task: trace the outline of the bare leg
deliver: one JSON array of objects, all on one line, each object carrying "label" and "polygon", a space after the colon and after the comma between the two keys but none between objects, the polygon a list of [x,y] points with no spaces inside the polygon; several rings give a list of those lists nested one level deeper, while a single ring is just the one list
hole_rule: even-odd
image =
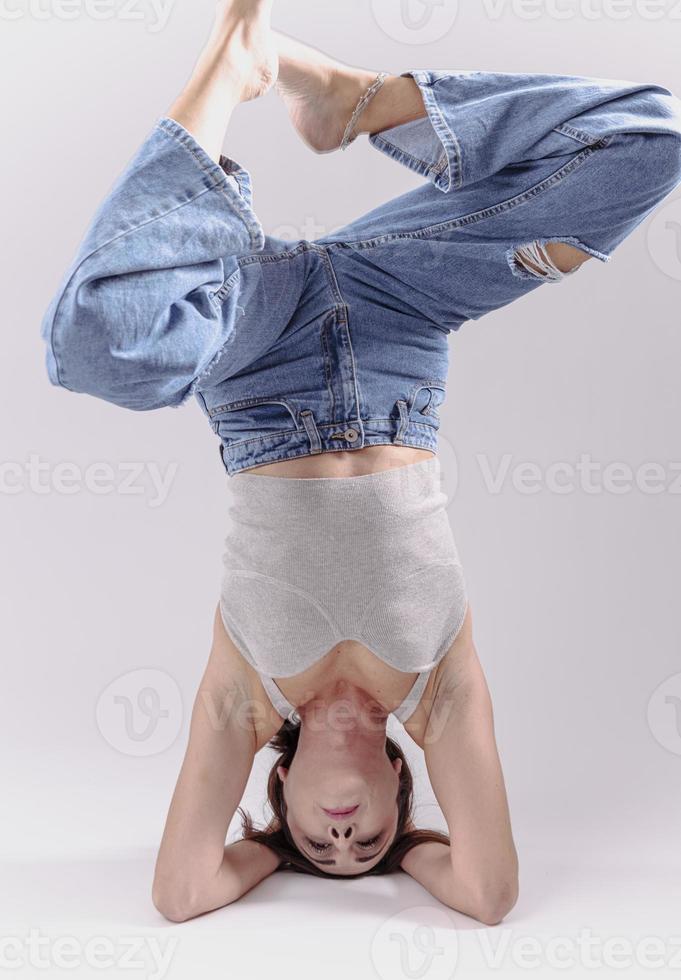
[{"label": "bare leg", "polygon": [[269,24],[274,0],[220,0],[217,5],[213,29],[185,88],[166,113],[186,128],[215,161],[219,162],[228,122],[236,105],[263,95],[276,81],[278,66],[276,44]]}]

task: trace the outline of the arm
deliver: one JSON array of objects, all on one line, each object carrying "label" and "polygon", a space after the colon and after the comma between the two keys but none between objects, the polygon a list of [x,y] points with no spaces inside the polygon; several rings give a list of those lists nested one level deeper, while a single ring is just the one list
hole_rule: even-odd
[{"label": "arm", "polygon": [[154,904],[165,917],[173,921],[182,921],[233,902],[277,868],[280,860],[269,848],[256,842],[242,840],[225,847],[225,839],[229,825],[243,794],[252,767],[256,742],[254,726],[247,710],[250,694],[247,677],[228,641],[218,611],[215,618],[213,647],[194,705],[188,746],[170,807],[156,865],[152,894]]},{"label": "arm", "polygon": [[518,865],[502,771],[495,741],[492,706],[488,688],[473,644],[470,611],[461,632],[443,662],[423,740],[426,764],[433,790],[447,822],[452,846],[431,842],[415,846],[403,859],[402,868],[445,904],[490,925],[498,923],[516,903]]}]

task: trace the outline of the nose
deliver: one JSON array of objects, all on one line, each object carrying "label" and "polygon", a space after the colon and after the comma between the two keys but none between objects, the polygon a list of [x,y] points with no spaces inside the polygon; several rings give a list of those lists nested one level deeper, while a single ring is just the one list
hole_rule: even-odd
[{"label": "nose", "polygon": [[345,824],[341,823],[339,826],[337,822],[329,826],[328,831],[330,836],[337,845],[341,845],[345,842],[351,843],[355,835],[355,829],[353,824]]}]

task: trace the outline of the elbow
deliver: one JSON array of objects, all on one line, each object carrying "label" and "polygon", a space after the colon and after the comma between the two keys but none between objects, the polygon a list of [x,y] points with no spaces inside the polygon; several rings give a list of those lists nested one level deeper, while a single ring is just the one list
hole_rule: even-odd
[{"label": "elbow", "polygon": [[518,880],[515,878],[487,887],[473,901],[470,915],[487,926],[495,926],[502,922],[517,903],[519,892]]},{"label": "elbow", "polygon": [[152,891],[152,902],[159,913],[167,920],[174,923],[182,923],[194,918],[206,911],[205,907],[201,906],[200,897],[195,889],[182,885],[161,885],[155,882]]}]

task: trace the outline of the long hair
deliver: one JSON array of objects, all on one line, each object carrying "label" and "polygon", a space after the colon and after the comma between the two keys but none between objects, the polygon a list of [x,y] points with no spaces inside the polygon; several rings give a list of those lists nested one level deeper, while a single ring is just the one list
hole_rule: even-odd
[{"label": "long hair", "polygon": [[[297,749],[300,731],[300,726],[285,720],[281,728],[269,741],[267,745],[280,753],[270,771],[267,784],[267,799],[273,815],[264,829],[256,829],[250,816],[240,806],[237,811],[241,814],[243,838],[264,844],[277,854],[281,861],[278,870],[289,870],[322,877],[345,878],[349,876],[329,873],[319,868],[297,848],[287,824],[283,785],[277,774],[277,766],[290,767]],[[386,736],[386,752],[391,762],[398,758],[402,760],[397,800],[398,812],[398,822],[394,840],[379,862],[369,870],[358,873],[354,877],[392,873],[400,869],[400,862],[410,849],[421,843],[432,841],[450,845],[449,836],[439,831],[427,829],[407,829],[413,814],[413,778],[401,748],[394,740]]]}]

